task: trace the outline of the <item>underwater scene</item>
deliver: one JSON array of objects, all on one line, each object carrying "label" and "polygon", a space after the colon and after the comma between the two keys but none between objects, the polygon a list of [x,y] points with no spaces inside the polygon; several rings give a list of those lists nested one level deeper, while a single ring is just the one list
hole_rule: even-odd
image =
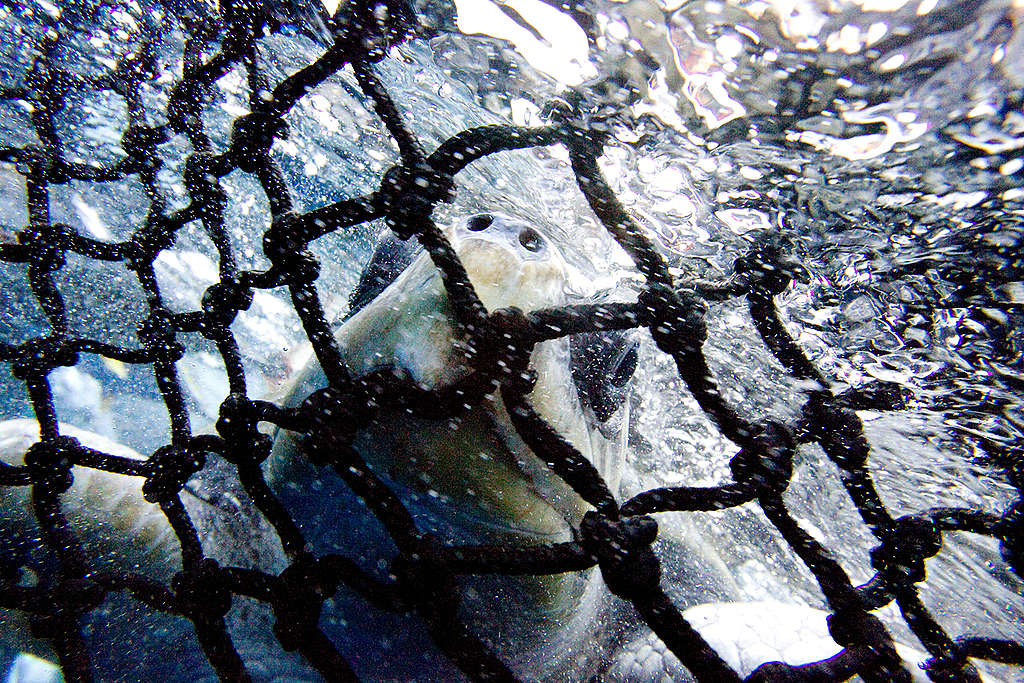
[{"label": "underwater scene", "polygon": [[8,683],[71,681],[512,681],[669,683],[675,681],[1024,681],[1024,1],[1006,0],[23,0],[0,3],[0,668]]}]

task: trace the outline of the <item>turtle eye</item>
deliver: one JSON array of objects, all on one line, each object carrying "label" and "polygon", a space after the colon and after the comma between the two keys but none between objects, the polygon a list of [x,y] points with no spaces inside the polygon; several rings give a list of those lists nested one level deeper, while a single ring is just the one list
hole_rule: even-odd
[{"label": "turtle eye", "polygon": [[492,215],[487,214],[478,214],[469,218],[467,222],[467,227],[470,231],[477,232],[484,230],[490,226],[494,220]]},{"label": "turtle eye", "polygon": [[519,241],[524,248],[531,252],[538,252],[543,248],[544,242],[543,237],[536,231],[530,228],[524,228],[519,235]]}]

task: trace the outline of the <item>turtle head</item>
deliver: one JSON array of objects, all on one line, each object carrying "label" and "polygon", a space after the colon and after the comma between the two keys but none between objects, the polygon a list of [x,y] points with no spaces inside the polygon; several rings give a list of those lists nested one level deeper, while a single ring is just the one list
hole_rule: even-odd
[{"label": "turtle head", "polygon": [[498,213],[480,213],[468,217],[454,224],[449,230],[449,240],[470,276],[471,281],[485,306],[490,310],[512,306],[528,311],[564,303],[567,266],[560,251],[547,235],[520,219]]}]

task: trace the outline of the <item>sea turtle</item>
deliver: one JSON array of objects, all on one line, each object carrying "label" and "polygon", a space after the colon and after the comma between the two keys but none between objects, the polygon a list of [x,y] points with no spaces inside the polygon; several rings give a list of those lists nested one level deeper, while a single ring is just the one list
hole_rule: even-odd
[{"label": "sea turtle", "polygon": [[[448,542],[528,544],[569,540],[588,506],[523,444],[496,393],[452,420],[425,420],[400,411],[379,410],[370,426],[357,433],[353,445],[410,509],[420,528]],[[379,245],[352,296],[351,309],[334,335],[346,365],[356,377],[384,367],[427,388],[447,385],[469,372],[464,340],[455,327],[440,274],[424,251],[389,237]],[[572,680],[591,659],[603,588],[594,571],[551,578],[486,577],[466,579],[462,615],[524,679]],[[586,456],[615,491],[625,452],[628,381],[636,364],[636,340],[619,332],[541,343],[530,359],[538,381],[529,397],[536,411]],[[513,305],[525,311],[565,304],[569,269],[557,246],[541,229],[509,216],[489,212],[458,221],[445,232],[488,311]],[[297,520],[315,553],[340,552],[385,579],[387,563],[395,551],[380,525],[339,478],[310,463],[294,434],[280,430],[264,468],[267,480]],[[166,581],[178,567],[178,544],[158,508],[142,500],[139,479],[76,468],[74,485],[61,500],[97,563],[128,561],[143,572]],[[459,674],[409,616],[377,611],[343,587],[326,610],[321,626],[367,680],[457,679]],[[205,551],[223,564],[250,566],[277,573],[287,565],[278,541],[233,478],[231,468],[213,459],[183,492],[184,502],[201,534]],[[145,610],[116,599],[90,620],[89,634],[103,678],[132,677],[182,678],[204,670],[194,646],[188,647],[190,625],[182,619],[148,614],[146,626],[132,625],[133,647],[126,653],[120,619]],[[271,637],[272,616],[258,604],[240,598],[229,616],[233,637],[257,675],[300,677],[308,671],[296,657],[284,656]],[[2,487],[2,524],[10,537],[24,540],[8,554],[8,563],[44,575],[38,553],[24,552],[34,531],[26,487]],[[0,423],[0,450],[5,461],[13,464],[37,437],[31,419]],[[314,360],[294,380],[283,403],[294,406],[327,382]],[[101,450],[138,458],[124,447],[69,427],[65,433]],[[17,642],[18,649],[45,655],[36,644]],[[172,660],[163,655],[169,643],[180,651]],[[10,640],[20,628],[16,622],[4,632]]]}]

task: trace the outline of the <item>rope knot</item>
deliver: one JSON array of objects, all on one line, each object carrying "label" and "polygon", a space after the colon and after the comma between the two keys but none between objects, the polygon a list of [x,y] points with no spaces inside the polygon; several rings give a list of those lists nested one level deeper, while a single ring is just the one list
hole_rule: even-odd
[{"label": "rope knot", "polygon": [[201,305],[206,317],[202,331],[207,338],[213,338],[232,323],[240,310],[247,310],[252,304],[254,293],[251,288],[245,287],[235,280],[227,280],[214,283],[206,289],[203,295]]},{"label": "rope knot", "polygon": [[[191,127],[198,125],[201,106],[211,103],[215,92],[213,88],[201,79],[192,77],[183,79],[171,89],[167,107],[167,119],[173,130],[177,133],[187,135]],[[218,30],[215,22],[211,21],[214,33]]]},{"label": "rope knot", "polygon": [[672,355],[698,353],[707,337],[707,329],[705,318],[707,307],[705,303],[693,293],[685,290],[675,291],[665,285],[653,284],[638,296],[639,321],[650,330],[652,336],[661,350]]},{"label": "rope knot", "polygon": [[298,285],[314,283],[319,276],[320,266],[316,258],[307,248],[307,241],[303,239],[298,226],[298,217],[292,213],[284,213],[275,220],[270,229],[266,231],[263,240],[263,251],[272,264],[283,273],[287,284]]},{"label": "rope knot", "polygon": [[322,465],[351,454],[351,442],[356,432],[365,426],[372,417],[377,405],[360,391],[345,391],[329,387],[311,393],[302,403],[299,410],[307,425],[307,436],[304,440],[304,452],[314,464]]},{"label": "rope knot", "polygon": [[156,358],[169,364],[175,362],[184,356],[185,350],[184,345],[176,340],[172,318],[172,314],[164,309],[154,308],[149,316],[138,329],[137,334],[141,342]]},{"label": "rope knot", "polygon": [[881,680],[908,680],[899,655],[894,648],[891,637],[882,623],[877,617],[861,609],[842,608],[827,617],[826,622],[830,635],[835,642],[844,648],[857,650],[869,658],[863,671],[873,671],[881,675]]},{"label": "rope knot", "polygon": [[337,584],[325,581],[319,560],[304,551],[279,576],[279,581],[275,586],[271,602],[276,619],[273,628],[273,632],[284,650],[290,652],[299,649],[318,629],[318,623],[324,600],[335,592]]},{"label": "rope knot", "polygon": [[208,618],[220,618],[227,614],[231,607],[232,596],[223,573],[216,561],[210,558],[205,558],[195,567],[178,573],[172,578],[171,587],[174,592],[178,608],[183,614],[190,617],[202,616]]},{"label": "rope knot", "polygon": [[161,126],[153,128],[139,125],[130,125],[121,136],[121,147],[125,153],[143,167],[148,168],[155,168],[161,165],[161,160],[156,157],[156,147],[160,144],[166,142],[168,137],[165,127]]},{"label": "rope knot", "polygon": [[193,153],[187,158],[182,175],[183,181],[193,205],[205,216],[212,217],[219,217],[224,211],[227,201],[227,194],[220,184],[219,178],[213,157],[205,153]]},{"label": "rope knot", "polygon": [[610,129],[606,122],[594,117],[592,108],[586,105],[581,106],[581,96],[577,93],[572,93],[562,97],[551,98],[542,109],[541,115],[561,127],[560,138],[564,145],[571,149],[595,156],[600,156],[602,148],[610,134]]},{"label": "rope knot", "polygon": [[792,279],[792,275],[785,269],[779,261],[777,250],[773,248],[760,247],[735,260],[734,267],[736,273],[746,275],[749,287],[762,295],[775,296],[786,290]]},{"label": "rope knot", "polygon": [[25,342],[22,346],[19,354],[12,364],[12,375],[21,380],[26,380],[40,376],[59,366],[74,366],[78,361],[78,354],[68,346],[63,338],[50,336],[32,339]]},{"label": "rope knot", "polygon": [[44,639],[53,639],[77,628],[77,621],[80,616],[93,610],[103,602],[106,592],[101,586],[87,578],[65,578],[46,590],[43,602],[51,606],[50,613],[30,615],[29,628],[32,637]]},{"label": "rope knot", "polygon": [[491,312],[486,328],[490,337],[479,346],[489,355],[493,355],[503,384],[515,393],[525,395],[533,390],[537,379],[536,372],[528,367],[534,345],[532,329],[528,316],[518,308],[511,307]]},{"label": "rope knot", "polygon": [[64,266],[66,262],[65,251],[68,247],[71,231],[70,227],[62,224],[36,226],[20,232],[18,236],[18,241],[31,247],[31,267],[33,271],[43,274],[58,270]]},{"label": "rope knot", "polygon": [[604,581],[613,594],[624,599],[633,600],[648,595],[659,586],[661,573],[660,562],[651,547],[658,534],[658,523],[650,516],[642,516],[613,519],[596,511],[588,511],[581,522],[580,531],[583,548],[599,563]]},{"label": "rope knot", "polygon": [[415,605],[426,619],[447,619],[454,615],[461,600],[461,592],[452,573],[431,548],[431,536],[427,535],[421,538],[416,551],[399,554],[392,562],[390,570],[397,582],[400,594],[404,602],[409,605]]},{"label": "rope knot", "polygon": [[188,479],[205,465],[205,452],[189,448],[180,448],[170,445],[159,449],[146,461],[148,475],[142,487],[143,498],[151,503],[159,503],[169,500],[178,494]]},{"label": "rope knot", "polygon": [[848,647],[862,644],[869,641],[865,634],[872,633],[876,636],[884,634],[884,628],[879,620],[872,615],[862,610],[844,610],[828,615],[826,622],[830,635],[835,642],[843,647]]},{"label": "rope knot", "polygon": [[265,161],[275,139],[286,139],[290,133],[287,124],[280,116],[258,111],[236,118],[232,128],[229,155],[232,162],[241,170],[248,173],[255,173]]},{"label": "rope knot", "polygon": [[730,460],[730,469],[735,482],[752,487],[760,495],[767,493],[776,495],[781,494],[788,486],[792,473],[792,458],[795,446],[794,440],[788,429],[777,422],[768,422],[762,431],[754,437],[752,444],[744,447]]},{"label": "rope knot", "polygon": [[942,546],[942,535],[932,520],[926,517],[906,516],[897,519],[891,534],[884,542],[870,551],[871,564],[873,568],[884,574],[889,582],[915,583],[926,579],[925,559],[933,556],[938,553]]},{"label": "rope knot", "polygon": [[427,226],[427,221],[437,203],[451,201],[454,191],[454,182],[452,177],[436,170],[423,161],[409,166],[393,166],[384,175],[378,195],[386,213],[386,224],[400,239],[405,240],[413,235],[423,232]]},{"label": "rope knot", "polygon": [[73,483],[72,467],[74,459],[73,454],[82,448],[78,440],[68,436],[59,436],[54,439],[38,442],[29,447],[24,457],[24,464],[28,469],[32,482],[55,494],[62,493],[70,488]]},{"label": "rope knot", "polygon": [[128,243],[125,255],[127,267],[137,271],[143,268],[148,268],[154,258],[161,250],[169,248],[173,245],[175,238],[175,227],[168,218],[162,215],[155,208],[147,217],[145,226],[133,234]]},{"label": "rope knot", "polygon": [[337,11],[333,20],[335,28],[335,40],[350,56],[372,63],[378,62],[384,58],[391,46],[399,43],[417,26],[417,20],[407,3],[400,0],[379,0],[375,2],[343,2]]},{"label": "rope knot", "polygon": [[227,396],[220,406],[219,417],[216,423],[216,430],[225,441],[226,447],[221,455],[229,462],[236,465],[247,463],[259,464],[266,460],[272,450],[273,438],[257,430],[257,416],[253,404],[245,394],[233,393]]}]

